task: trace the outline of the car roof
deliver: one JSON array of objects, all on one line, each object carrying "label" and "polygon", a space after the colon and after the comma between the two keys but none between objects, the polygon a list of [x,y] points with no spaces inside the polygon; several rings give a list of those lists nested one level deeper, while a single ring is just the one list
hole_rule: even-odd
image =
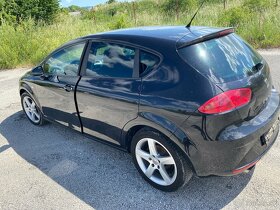
[{"label": "car roof", "polygon": [[144,38],[146,37],[154,39],[176,40],[190,31],[186,27],[182,26],[146,26],[148,27],[143,27],[131,28],[115,30],[87,36],[93,38],[97,36],[108,37],[116,38],[115,37],[121,38],[125,38],[133,36],[133,37]]},{"label": "car roof", "polygon": [[169,46],[175,48],[177,43],[182,41],[182,44],[186,42],[190,42],[203,36],[220,31],[226,28],[219,28],[199,26],[193,26],[189,28],[185,26],[149,26],[147,27],[142,27],[123,29],[116,30],[94,34],[82,37],[72,41],[90,39],[94,39],[109,40],[116,41],[127,42],[145,47],[156,50],[164,43],[165,47]]}]

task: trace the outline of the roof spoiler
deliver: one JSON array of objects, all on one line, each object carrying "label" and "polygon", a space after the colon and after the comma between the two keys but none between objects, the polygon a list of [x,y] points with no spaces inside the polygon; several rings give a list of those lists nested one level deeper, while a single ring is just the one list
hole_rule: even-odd
[{"label": "roof spoiler", "polygon": [[216,32],[202,36],[189,42],[183,43],[176,48],[179,49],[192,45],[199,43],[216,38],[228,35],[229,34],[234,33],[234,28],[230,27],[231,28],[226,28],[217,32]]}]

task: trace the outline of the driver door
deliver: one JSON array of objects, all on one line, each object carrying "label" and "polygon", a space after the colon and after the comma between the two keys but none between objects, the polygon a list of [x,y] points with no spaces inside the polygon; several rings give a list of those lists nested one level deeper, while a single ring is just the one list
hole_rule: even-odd
[{"label": "driver door", "polygon": [[81,131],[81,127],[76,108],[74,95],[75,91],[75,87],[79,79],[79,72],[80,66],[82,62],[82,56],[86,46],[86,42],[81,42],[64,47],[58,50],[53,53],[47,58],[43,64],[44,75],[39,78],[36,83],[36,87],[34,89],[44,115],[51,120],[67,126],[79,131]]}]

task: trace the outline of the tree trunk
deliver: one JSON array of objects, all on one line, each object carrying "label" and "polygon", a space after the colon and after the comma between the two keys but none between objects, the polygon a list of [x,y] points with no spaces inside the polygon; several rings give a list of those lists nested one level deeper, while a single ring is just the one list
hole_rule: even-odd
[{"label": "tree trunk", "polygon": [[224,11],[226,8],[227,0],[224,0]]},{"label": "tree trunk", "polygon": [[[157,12],[157,22],[160,23],[160,19],[158,18],[160,18],[160,14],[162,13]],[[159,0],[157,0],[157,8],[160,8],[159,4]],[[161,10],[156,10],[159,11]]]},{"label": "tree trunk", "polygon": [[136,7],[135,2],[132,2],[133,10],[133,14],[135,25],[136,27],[137,23],[136,11]]},{"label": "tree trunk", "polygon": [[178,22],[179,18],[179,0],[176,0],[176,19]]}]

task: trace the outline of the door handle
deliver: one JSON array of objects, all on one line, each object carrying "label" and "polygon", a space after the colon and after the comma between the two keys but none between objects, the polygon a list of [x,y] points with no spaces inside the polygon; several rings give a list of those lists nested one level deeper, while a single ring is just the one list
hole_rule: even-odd
[{"label": "door handle", "polygon": [[40,79],[43,80],[48,80],[49,79],[49,75],[43,74],[41,76],[40,74]]},{"label": "door handle", "polygon": [[74,89],[73,88],[71,85],[65,85],[63,88],[65,91],[70,92]]}]

